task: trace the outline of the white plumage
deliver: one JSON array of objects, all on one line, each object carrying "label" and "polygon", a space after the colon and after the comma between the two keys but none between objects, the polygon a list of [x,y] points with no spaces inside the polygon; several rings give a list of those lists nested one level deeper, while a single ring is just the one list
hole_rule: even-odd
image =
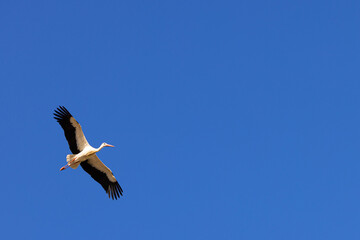
[{"label": "white plumage", "polygon": [[100,160],[97,156],[96,153],[104,147],[114,147],[111,145],[103,142],[99,148],[93,148],[87,141],[83,133],[81,126],[69,112],[65,107],[61,106],[55,110],[54,117],[59,123],[63,129],[71,151],[74,154],[70,154],[66,156],[67,164],[59,170],[61,171],[69,167],[76,169],[79,165],[95,180],[100,183],[107,193],[113,199],[119,198],[123,191],[110,169],[104,164]]}]

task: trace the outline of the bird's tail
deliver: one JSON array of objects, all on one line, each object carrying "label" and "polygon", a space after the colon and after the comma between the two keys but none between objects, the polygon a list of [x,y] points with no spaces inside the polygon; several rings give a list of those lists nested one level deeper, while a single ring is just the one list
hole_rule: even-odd
[{"label": "bird's tail", "polygon": [[[75,158],[76,154],[68,154],[66,157],[67,162],[69,162]],[[74,169],[75,169],[79,166],[80,162],[76,162],[76,161],[69,166]]]},{"label": "bird's tail", "polygon": [[71,161],[73,159],[75,159],[73,158],[77,155],[75,154],[68,154],[66,157],[67,162]]}]

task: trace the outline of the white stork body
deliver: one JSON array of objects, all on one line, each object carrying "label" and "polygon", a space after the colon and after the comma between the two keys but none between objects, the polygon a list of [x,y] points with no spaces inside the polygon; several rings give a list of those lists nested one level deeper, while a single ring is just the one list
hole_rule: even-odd
[{"label": "white stork body", "polygon": [[123,191],[116,179],[109,168],[104,165],[97,156],[96,153],[100,151],[104,147],[113,147],[112,145],[105,143],[101,144],[100,148],[93,148],[87,141],[84,135],[80,125],[75,119],[68,111],[65,107],[61,106],[54,112],[55,118],[59,123],[63,129],[71,151],[74,154],[70,154],[66,156],[68,164],[63,167],[59,170],[63,170],[69,167],[76,169],[79,165],[95,180],[100,183],[105,190],[112,199],[116,199],[121,196]]},{"label": "white stork body", "polygon": [[75,169],[78,167],[81,162],[85,161],[90,157],[101,150],[102,148],[106,146],[109,147],[115,147],[106,143],[103,143],[100,147],[96,149],[89,145],[86,145],[85,147],[80,153],[76,154],[70,154],[66,157],[68,164],[66,165],[62,168],[59,170],[63,170],[67,168],[68,167]]}]

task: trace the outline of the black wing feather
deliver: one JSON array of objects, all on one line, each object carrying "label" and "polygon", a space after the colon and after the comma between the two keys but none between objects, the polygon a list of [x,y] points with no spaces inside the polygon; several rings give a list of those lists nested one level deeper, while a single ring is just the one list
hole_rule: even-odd
[{"label": "black wing feather", "polygon": [[76,131],[75,127],[71,124],[70,119],[72,116],[67,109],[63,106],[59,106],[54,112],[54,117],[59,123],[63,129],[71,151],[74,155],[80,152],[76,143],[76,135],[75,131]]},{"label": "black wing feather", "polygon": [[111,182],[105,173],[101,171],[89,164],[88,160],[87,160],[80,163],[81,167],[96,181],[101,184],[101,185],[104,189],[110,198],[115,199],[120,198],[120,194],[122,196],[123,191],[121,187],[117,181],[115,182]]}]

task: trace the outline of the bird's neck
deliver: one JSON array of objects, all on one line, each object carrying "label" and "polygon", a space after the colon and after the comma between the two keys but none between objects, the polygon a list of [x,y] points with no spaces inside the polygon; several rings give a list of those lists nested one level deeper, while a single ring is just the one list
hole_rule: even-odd
[{"label": "bird's neck", "polygon": [[96,149],[96,152],[98,152],[104,147],[106,146],[102,145],[100,147]]}]

